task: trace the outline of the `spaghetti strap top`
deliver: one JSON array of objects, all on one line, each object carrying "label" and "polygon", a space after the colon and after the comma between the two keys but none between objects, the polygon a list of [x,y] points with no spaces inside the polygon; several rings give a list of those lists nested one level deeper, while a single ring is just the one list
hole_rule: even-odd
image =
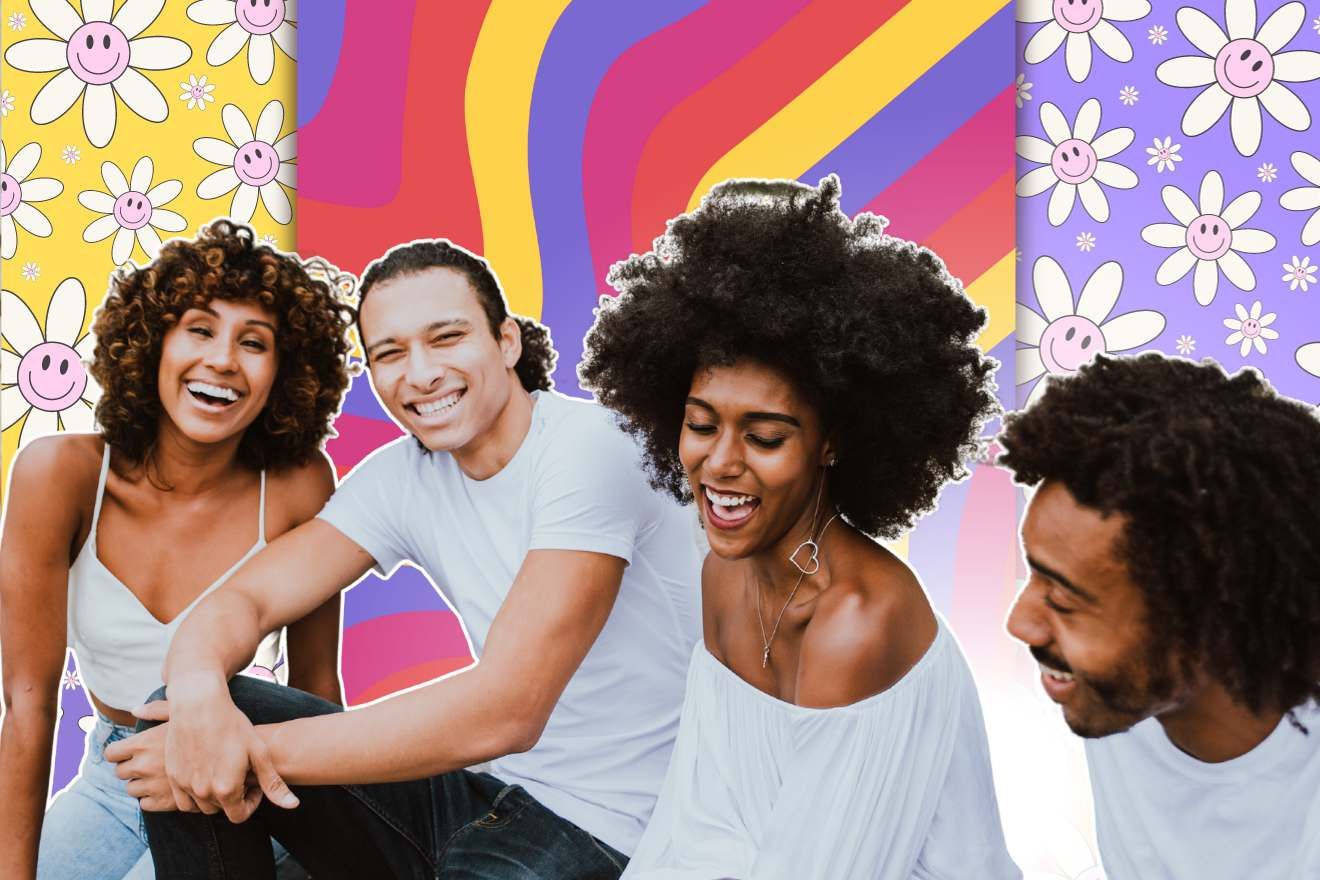
[{"label": "spaghetti strap top", "polygon": [[[110,445],[105,445],[89,534],[69,570],[67,640],[77,659],[79,673],[86,688],[107,706],[127,711],[137,706],[162,685],[161,672],[170,642],[185,616],[205,597],[231,576],[244,563],[265,546],[265,471],[261,471],[257,541],[241,558],[169,622],[161,622],[141,602],[136,595],[100,561],[97,550],[97,533],[110,463]],[[254,663],[273,670],[279,650],[279,632],[265,637]]]}]

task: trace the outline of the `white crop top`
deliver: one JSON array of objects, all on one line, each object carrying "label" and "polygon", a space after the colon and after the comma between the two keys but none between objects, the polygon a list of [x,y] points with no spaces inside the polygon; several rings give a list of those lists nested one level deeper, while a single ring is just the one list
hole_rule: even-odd
[{"label": "white crop top", "polygon": [[[161,670],[171,639],[185,616],[210,592],[229,578],[240,566],[266,545],[264,513],[266,480],[264,469],[261,474],[257,541],[253,546],[231,567],[168,623],[162,623],[142,604],[134,593],[100,562],[97,552],[97,530],[110,462],[110,447],[105,445],[90,531],[70,570],[68,580],[68,621],[67,640],[77,659],[78,671],[86,688],[107,706],[127,711],[143,703],[148,696],[162,685]],[[276,632],[263,639],[253,663],[270,671],[278,660],[280,633]]]}]

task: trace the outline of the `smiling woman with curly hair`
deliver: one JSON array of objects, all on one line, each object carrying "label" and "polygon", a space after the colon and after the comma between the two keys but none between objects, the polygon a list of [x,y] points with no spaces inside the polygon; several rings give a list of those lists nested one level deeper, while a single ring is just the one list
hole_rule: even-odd
[{"label": "smiling woman with curly hair", "polygon": [[[142,831],[136,779],[121,779],[102,755],[107,745],[132,733],[133,709],[158,687],[166,648],[183,615],[270,540],[315,515],[334,488],[333,470],[321,450],[346,387],[349,310],[299,259],[254,243],[251,229],[217,220],[192,241],[171,240],[149,266],[117,272],[93,326],[97,341],[91,372],[104,389],[97,411],[100,435],[63,434],[32,441],[14,461],[0,566],[0,623],[7,711],[0,737],[0,801],[12,808],[0,832],[0,874],[48,879],[151,877],[151,860]],[[65,649],[71,646],[97,717],[80,774],[43,815]],[[288,682],[338,703],[338,596],[287,629]],[[271,678],[281,649],[279,632],[264,641],[250,671]],[[293,876],[297,866],[285,861],[282,876]]]},{"label": "smiling woman with curly hair", "polygon": [[895,537],[933,507],[943,484],[967,476],[967,460],[981,453],[980,428],[996,411],[990,361],[973,342],[985,319],[934,253],[884,233],[885,220],[867,213],[850,220],[839,208],[840,183],[832,176],[815,188],[788,181],[730,181],[715,188],[694,212],[674,219],[652,252],[616,264],[609,277],[619,297],[604,300],[587,340],[581,379],[641,442],[655,486],[696,504],[711,548],[703,570],[704,641],[694,651],[678,741],[659,804],[624,877],[888,878],[1021,875],[1006,854],[992,786],[985,733],[973,679],[947,626],[933,611],[915,574],[872,537]]}]

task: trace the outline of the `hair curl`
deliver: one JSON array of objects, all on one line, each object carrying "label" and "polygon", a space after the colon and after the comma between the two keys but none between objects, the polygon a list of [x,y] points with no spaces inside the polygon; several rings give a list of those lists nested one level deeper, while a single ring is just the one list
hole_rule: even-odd
[{"label": "hair curl", "polygon": [[467,278],[487,319],[491,334],[498,340],[503,321],[511,316],[519,326],[522,340],[522,353],[514,369],[523,387],[528,391],[549,390],[554,386],[552,376],[557,356],[547,327],[531,318],[510,314],[499,282],[486,261],[446,239],[416,240],[395,247],[369,265],[361,279],[356,323],[358,334],[361,340],[361,310],[369,291],[375,286],[396,277],[415,274],[434,268],[446,268],[459,272]]},{"label": "hair curl", "polygon": [[781,370],[815,408],[838,453],[831,484],[831,497],[851,525],[868,534],[893,537],[932,507],[944,482],[966,477],[966,460],[980,453],[979,429],[997,410],[990,375],[996,364],[978,351],[972,339],[986,319],[933,252],[884,234],[885,219],[865,213],[850,221],[839,208],[840,182],[831,175],[814,188],[787,181],[730,181],[713,188],[697,210],[672,220],[652,251],[614,265],[608,278],[620,296],[602,299],[595,323],[586,337],[580,380],[603,404],[621,413],[625,428],[644,444],[653,485],[686,502],[693,498],[677,451],[685,400],[697,369],[749,359]]},{"label": "hair curl", "polygon": [[1151,643],[1169,645],[1187,675],[1203,669],[1250,711],[1287,710],[1320,695],[1320,437],[1320,419],[1311,408],[1278,395],[1255,371],[1244,369],[1230,377],[1210,360],[1199,364],[1151,353],[1126,358],[1101,356],[1069,378],[1054,380],[1035,406],[1005,418],[1000,462],[1024,485],[1058,480],[1081,505],[1126,519],[1117,548],[1135,585],[1144,593]]},{"label": "hair curl", "polygon": [[251,228],[219,219],[202,229],[196,240],[170,240],[150,265],[117,271],[92,328],[97,340],[90,372],[105,391],[95,411],[104,439],[134,465],[147,463],[157,438],[162,409],[157,382],[164,337],[188,309],[204,307],[213,300],[256,302],[276,315],[278,366],[270,396],[261,414],[245,431],[236,454],[239,462],[252,469],[277,468],[305,462],[333,432],[331,426],[349,380],[346,364],[351,309],[338,300],[329,283],[309,277],[308,270],[330,275],[333,271],[319,260],[304,264],[295,257],[256,243]]}]

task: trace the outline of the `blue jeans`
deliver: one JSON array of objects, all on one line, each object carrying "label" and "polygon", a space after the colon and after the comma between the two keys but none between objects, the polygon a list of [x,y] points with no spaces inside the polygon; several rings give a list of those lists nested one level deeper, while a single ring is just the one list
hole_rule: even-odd
[{"label": "blue jeans", "polygon": [[[316,880],[396,878],[400,880],[435,880],[440,877],[467,880],[617,880],[627,861],[626,857],[536,801],[518,785],[506,785],[491,775],[460,770],[416,781],[359,785],[293,786],[301,805],[289,811],[264,800],[251,819],[235,826],[221,814],[146,813],[146,826],[158,877],[162,880],[265,880],[274,876],[268,836],[280,841]],[[229,683],[235,705],[257,725],[341,711],[337,705],[294,689],[240,676]]]},{"label": "blue jeans", "polygon": [[[77,778],[54,799],[43,820],[39,847],[37,880],[151,880],[155,877],[141,810],[136,799],[127,793],[125,781],[115,776],[115,765],[105,760],[104,751],[109,744],[133,734],[133,728],[117,725],[98,714],[95,725],[88,736],[83,760]],[[280,880],[293,880],[307,876],[281,847],[275,854]]]}]

